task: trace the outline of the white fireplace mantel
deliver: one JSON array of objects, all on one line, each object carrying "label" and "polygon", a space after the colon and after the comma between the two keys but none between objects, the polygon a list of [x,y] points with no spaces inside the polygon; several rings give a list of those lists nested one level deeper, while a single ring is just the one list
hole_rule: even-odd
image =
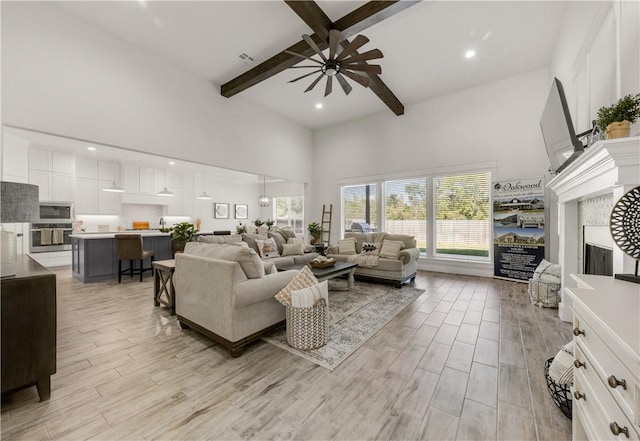
[{"label": "white fireplace mantel", "polygon": [[[582,269],[578,267],[578,256],[581,240],[578,222],[578,202],[603,194],[612,193],[615,202],[627,192],[640,184],[640,137],[632,137],[597,142],[587,150],[548,183],[547,187],[557,195],[558,207],[559,262],[562,268],[561,281],[562,285],[559,317],[565,321],[573,321],[573,312],[569,297],[564,294],[564,287],[575,287],[575,283],[568,275],[582,273]],[[618,248],[614,246],[613,255],[613,265],[614,273],[632,273],[635,268],[635,261]]]}]

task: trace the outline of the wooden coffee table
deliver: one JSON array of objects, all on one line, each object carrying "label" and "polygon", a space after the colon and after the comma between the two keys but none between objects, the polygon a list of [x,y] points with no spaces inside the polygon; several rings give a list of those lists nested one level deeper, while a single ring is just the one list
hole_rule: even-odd
[{"label": "wooden coffee table", "polygon": [[303,266],[308,266],[311,271],[320,283],[325,280],[329,280],[342,275],[347,275],[348,285],[346,289],[337,289],[333,288],[332,290],[353,290],[355,283],[354,274],[358,265],[356,263],[340,262],[336,262],[336,265],[326,268],[314,268],[307,264],[305,265],[296,265],[280,268],[279,271],[292,270],[301,270]]}]

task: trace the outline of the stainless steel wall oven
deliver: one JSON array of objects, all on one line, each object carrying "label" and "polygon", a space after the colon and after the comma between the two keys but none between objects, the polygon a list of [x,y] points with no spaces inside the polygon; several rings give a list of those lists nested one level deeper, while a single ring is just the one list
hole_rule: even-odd
[{"label": "stainless steel wall oven", "polygon": [[73,230],[73,207],[71,203],[59,202],[40,202],[40,221],[30,224],[30,252],[34,253],[39,252],[71,250],[71,239],[69,237]]}]

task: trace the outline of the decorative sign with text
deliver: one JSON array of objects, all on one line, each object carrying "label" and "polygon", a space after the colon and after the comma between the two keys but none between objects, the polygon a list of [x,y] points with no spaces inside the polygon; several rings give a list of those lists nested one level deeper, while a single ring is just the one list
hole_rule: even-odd
[{"label": "decorative sign with text", "polygon": [[519,180],[496,182],[493,186],[494,276],[511,280],[526,281],[532,277],[535,269],[544,257],[544,182],[542,177]]}]

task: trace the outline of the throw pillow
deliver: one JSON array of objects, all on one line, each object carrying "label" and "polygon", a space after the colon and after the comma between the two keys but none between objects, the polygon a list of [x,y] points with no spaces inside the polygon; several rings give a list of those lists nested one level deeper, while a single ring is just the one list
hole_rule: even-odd
[{"label": "throw pillow", "polygon": [[280,255],[278,251],[276,242],[273,238],[264,240],[256,239],[256,243],[259,250],[260,257],[267,259],[268,258],[278,257]]},{"label": "throw pillow", "polygon": [[292,280],[279,292],[275,295],[275,299],[286,306],[291,306],[291,292],[299,290],[319,283],[309,268],[310,267],[304,266]]},{"label": "throw pillow", "polygon": [[361,254],[370,255],[379,255],[382,244],[379,242],[363,242],[361,250],[362,248]]},{"label": "throw pillow", "polygon": [[401,241],[383,240],[382,247],[380,251],[380,257],[383,257],[393,259],[397,259],[398,254],[405,244]]},{"label": "throw pillow", "polygon": [[346,239],[340,240],[338,242],[338,247],[339,251],[338,254],[349,255],[356,254],[355,239],[353,238],[348,238],[350,239]]},{"label": "throw pillow", "polygon": [[328,306],[328,281],[324,281],[312,286],[298,290],[292,292],[291,297],[292,307],[298,307],[309,308],[314,306],[323,299]]},{"label": "throw pillow", "polygon": [[264,240],[268,239],[267,235],[265,234],[266,235],[253,234],[243,233],[242,236],[242,240],[248,244],[250,248],[254,249],[259,255],[260,253],[257,246],[256,240]]},{"label": "throw pillow", "polygon": [[294,232],[290,230],[285,229],[278,230],[278,232],[282,235],[284,239],[288,241],[288,239],[296,237]]},{"label": "throw pillow", "polygon": [[304,247],[303,243],[295,243],[293,244],[284,244],[283,247],[282,256],[285,256],[300,255],[304,254]]},{"label": "throw pillow", "polygon": [[304,247],[304,238],[300,237],[293,237],[295,238],[291,238],[287,239],[286,243],[289,244],[296,244],[298,243],[303,245]]}]

